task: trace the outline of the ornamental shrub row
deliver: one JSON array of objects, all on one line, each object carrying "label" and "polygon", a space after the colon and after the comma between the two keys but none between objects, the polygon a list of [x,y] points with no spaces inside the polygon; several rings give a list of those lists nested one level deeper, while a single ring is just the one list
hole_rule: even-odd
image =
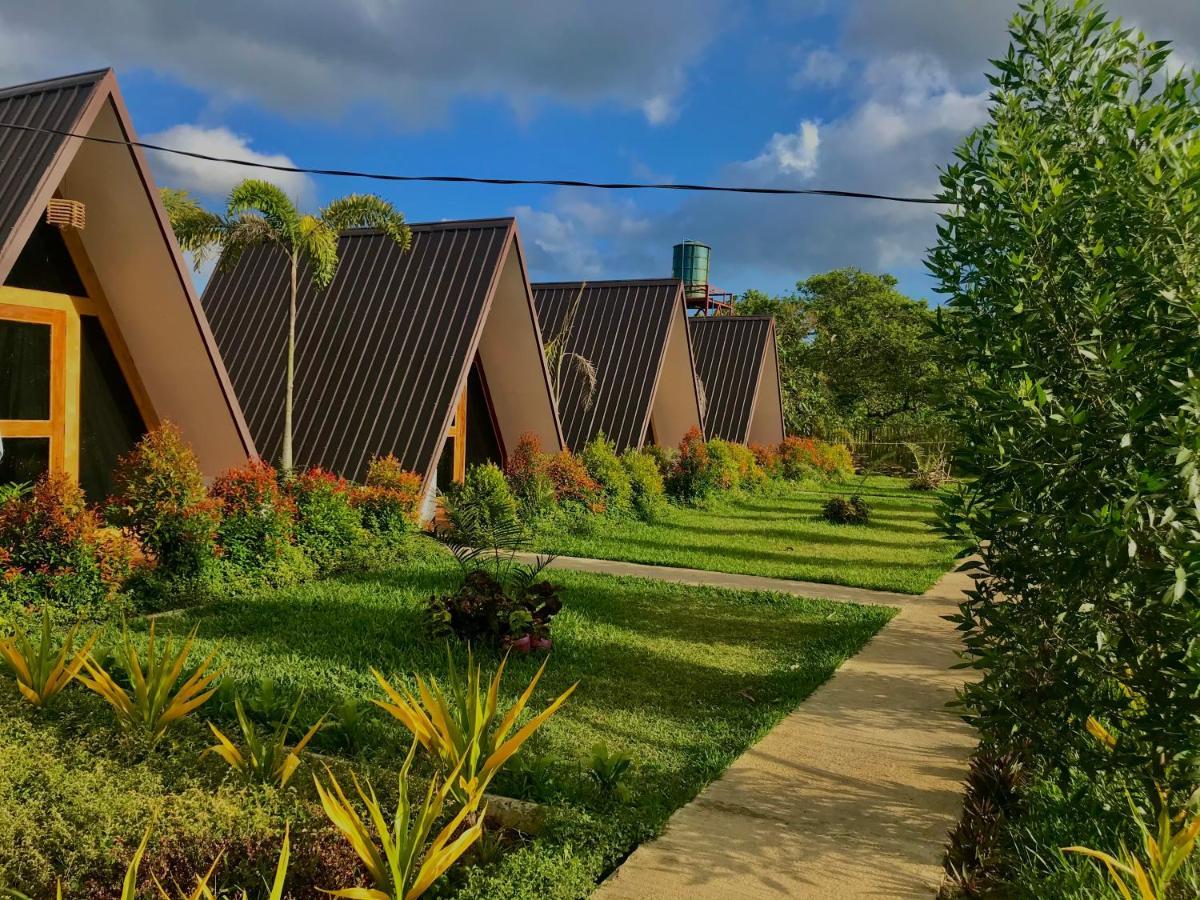
[{"label": "ornamental shrub row", "polygon": [[28,491],[12,491],[0,500],[0,611],[45,607],[70,617],[102,618],[117,611],[132,596],[146,604],[157,593],[176,595],[180,587],[202,585],[213,578],[248,585],[289,583],[338,569],[414,529],[419,520],[421,479],[389,456],[372,461],[365,485],[356,485],[315,467],[286,480],[268,463],[256,459],[222,473],[206,489],[196,457],[175,425],[165,424],[152,430],[117,464],[114,495],[98,507],[89,509],[78,486],[66,475],[46,475]]}]

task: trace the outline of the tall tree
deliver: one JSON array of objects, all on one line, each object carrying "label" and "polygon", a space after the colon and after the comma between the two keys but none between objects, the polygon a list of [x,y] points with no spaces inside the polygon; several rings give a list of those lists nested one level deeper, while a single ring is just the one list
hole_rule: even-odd
[{"label": "tall tree", "polygon": [[789,427],[798,430],[832,431],[839,427],[874,426],[898,420],[927,420],[936,416],[957,369],[951,363],[944,340],[935,333],[935,314],[924,302],[911,299],[897,290],[894,276],[871,274],[847,267],[799,281],[795,296],[773,297],[752,290],[738,304],[738,313],[775,315]]},{"label": "tall tree", "polygon": [[339,264],[338,247],[340,232],[353,227],[378,228],[405,250],[411,246],[411,233],[402,213],[386,200],[372,194],[353,194],[334,200],[317,214],[302,214],[282,189],[264,180],[248,179],[235,186],[228,198],[224,215],[205,209],[185,191],[165,189],[161,196],[181,248],[192,253],[197,271],[213,253],[219,253],[219,268],[231,269],[249,247],[266,244],[276,245],[287,255],[290,265],[290,281],[286,362],[286,382],[281,467],[287,475],[293,471],[293,421],[296,333],[299,273],[307,265],[314,288],[323,292],[331,284]]}]

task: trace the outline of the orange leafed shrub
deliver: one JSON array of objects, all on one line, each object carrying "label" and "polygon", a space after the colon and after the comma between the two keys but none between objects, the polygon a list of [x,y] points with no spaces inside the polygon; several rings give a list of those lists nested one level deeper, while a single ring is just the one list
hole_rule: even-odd
[{"label": "orange leafed shrub", "polygon": [[281,487],[275,468],[261,459],[252,459],[246,465],[229,469],[215,479],[209,493],[221,503],[222,517],[218,537],[224,556],[233,562],[246,567],[254,567],[281,559],[293,541],[296,510],[294,501]]},{"label": "orange leafed shrub", "polygon": [[594,512],[601,513],[605,510],[601,486],[588,473],[582,461],[569,451],[564,450],[548,459],[546,466],[546,472],[553,487],[558,502],[573,501],[582,503]]},{"label": "orange leafed shrub", "polygon": [[544,452],[539,438],[534,433],[524,433],[506,462],[505,475],[515,496],[526,514],[537,515],[550,511],[556,500],[556,491],[548,472],[550,457]]},{"label": "orange leafed shrub", "polygon": [[851,475],[854,470],[853,461],[849,449],[841,444],[832,444],[811,438],[789,436],[779,445],[778,452],[779,467],[784,478],[795,479],[816,475],[827,477]]},{"label": "orange leafed shrub", "polygon": [[372,532],[394,534],[410,530],[420,523],[422,502],[422,479],[420,475],[404,468],[394,455],[388,454],[372,460],[369,465],[365,484],[352,490],[352,503],[361,513],[364,525]]}]

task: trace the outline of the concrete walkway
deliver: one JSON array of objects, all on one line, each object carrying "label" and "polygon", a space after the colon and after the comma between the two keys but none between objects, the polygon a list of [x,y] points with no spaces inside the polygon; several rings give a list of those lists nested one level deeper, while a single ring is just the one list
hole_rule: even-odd
[{"label": "concrete walkway", "polygon": [[[901,607],[901,613],[790,715],[689,804],[675,813],[662,836],[639,847],[594,895],[599,900],[760,900],[780,898],[932,898],[943,879],[940,863],[947,834],[959,815],[967,758],[975,743],[973,732],[944,707],[964,678],[963,671],[951,670],[958,642],[953,626],[939,617],[952,612],[971,579],[962,573],[950,573],[922,597],[861,592],[856,602],[883,602]],[[790,593],[844,599],[845,589],[791,582]],[[690,582],[745,588],[777,581],[719,576]],[[612,574],[646,574],[604,564],[591,569]],[[574,559],[561,564],[577,569]]]},{"label": "concrete walkway", "polygon": [[[599,574],[648,578],[679,583],[741,590],[772,591],[807,597],[869,605],[882,605],[904,607],[917,601],[918,597],[914,595],[812,582],[684,568],[565,556],[557,556],[549,566]],[[532,553],[518,553],[517,558],[525,562],[533,562],[538,556]]]}]

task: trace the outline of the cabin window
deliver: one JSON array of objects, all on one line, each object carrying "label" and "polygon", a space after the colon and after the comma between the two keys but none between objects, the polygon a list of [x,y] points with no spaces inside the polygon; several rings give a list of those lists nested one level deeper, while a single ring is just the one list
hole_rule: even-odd
[{"label": "cabin window", "polygon": [[59,311],[0,304],[0,454],[0,484],[32,481],[51,468],[61,465],[65,432],[65,314]]}]

